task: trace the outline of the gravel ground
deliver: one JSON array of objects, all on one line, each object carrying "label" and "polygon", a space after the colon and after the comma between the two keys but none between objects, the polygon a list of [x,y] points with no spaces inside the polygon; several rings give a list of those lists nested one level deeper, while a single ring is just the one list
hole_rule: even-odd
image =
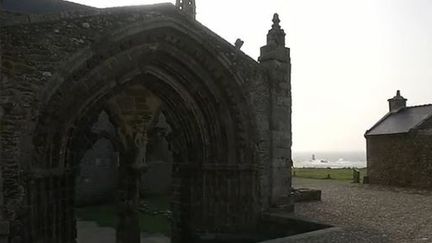
[{"label": "gravel ground", "polygon": [[392,242],[432,242],[432,191],[427,191],[404,188],[387,187],[374,185],[369,185],[353,184],[348,182],[329,180],[316,180],[310,179],[294,178],[293,185],[296,189],[304,187],[318,189],[322,190],[322,202],[314,202],[300,203],[296,204],[295,214],[308,219],[319,222],[333,225],[371,236],[379,235],[390,240]]}]

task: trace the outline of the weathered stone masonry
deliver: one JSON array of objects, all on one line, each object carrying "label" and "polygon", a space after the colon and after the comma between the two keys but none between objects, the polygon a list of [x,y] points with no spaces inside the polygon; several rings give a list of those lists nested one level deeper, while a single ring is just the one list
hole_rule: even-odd
[{"label": "weathered stone masonry", "polygon": [[420,188],[432,188],[432,136],[414,132],[410,134],[399,134],[388,136],[376,136],[367,140],[368,160],[368,174],[370,183],[375,184],[402,186],[412,186]]},{"label": "weathered stone masonry", "polygon": [[[0,154],[4,196],[2,220],[11,224],[9,242],[73,242],[75,238],[74,199],[74,171],[83,154],[102,134],[92,133],[90,126],[102,111],[107,111],[118,132],[118,137],[112,138],[120,153],[120,195],[130,215],[134,215],[134,206],[137,189],[135,177],[143,164],[134,164],[134,154],[130,154],[140,134],[129,115],[145,116],[138,108],[139,104],[123,106],[118,101],[115,110],[110,100],[117,99],[123,91],[135,87],[147,90],[162,100],[161,109],[173,131],[168,140],[174,151],[172,206],[175,221],[173,225],[173,242],[187,242],[195,233],[206,232],[237,233],[254,231],[258,226],[260,215],[272,205],[287,199],[290,192],[291,140],[291,101],[289,49],[285,47],[285,37],[277,16],[273,19],[274,24],[268,36],[268,44],[263,48],[259,64],[172,5],[165,4],[152,6],[88,11],[37,16],[14,15],[0,26],[2,58],[2,75],[0,105],[4,111],[1,120],[1,147]],[[135,113],[125,112],[130,106],[135,107]],[[128,180],[124,175],[133,176]],[[11,13],[1,12],[3,16]]]},{"label": "weathered stone masonry", "polygon": [[275,14],[273,20],[273,25],[268,34],[267,41],[268,45],[261,49],[260,62],[267,72],[270,88],[270,111],[271,153],[270,173],[271,183],[271,202],[276,203],[282,199],[280,195],[288,195],[291,187],[291,178],[286,176],[291,174],[292,161],[291,158],[291,147],[292,143],[291,138],[291,83],[290,79],[291,69],[290,50],[285,47],[285,34],[278,23],[280,23],[279,16]]}]

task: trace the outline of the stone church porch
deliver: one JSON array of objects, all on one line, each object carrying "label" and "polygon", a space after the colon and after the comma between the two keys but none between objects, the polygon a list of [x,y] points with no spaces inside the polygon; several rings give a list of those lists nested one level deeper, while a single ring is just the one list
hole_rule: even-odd
[{"label": "stone church porch", "polygon": [[[2,128],[0,132],[1,179],[2,185],[0,207],[3,211],[0,220],[11,226],[3,232],[9,243],[60,243],[76,242],[76,180],[86,183],[97,178],[78,165],[87,151],[100,139],[109,140],[116,155],[112,158],[118,179],[115,197],[118,209],[117,242],[140,242],[138,213],[142,175],[148,170],[147,147],[154,118],[160,113],[164,114],[172,130],[167,139],[173,155],[170,207],[173,217],[171,236],[173,242],[190,243],[192,238],[209,232],[222,235],[255,234],[263,211],[283,201],[291,206],[291,121],[290,50],[285,45],[285,37],[278,15],[274,15],[273,24],[267,36],[267,45],[262,47],[259,61],[253,60],[240,50],[241,46],[230,44],[195,20],[194,11],[187,10],[194,4],[167,4],[86,11],[44,15],[13,14],[1,11],[7,21],[0,29],[3,38],[1,44],[2,69],[4,89],[0,98]],[[106,112],[114,128],[114,134],[91,128],[102,112]],[[103,165],[105,160],[97,160],[96,165]]]}]

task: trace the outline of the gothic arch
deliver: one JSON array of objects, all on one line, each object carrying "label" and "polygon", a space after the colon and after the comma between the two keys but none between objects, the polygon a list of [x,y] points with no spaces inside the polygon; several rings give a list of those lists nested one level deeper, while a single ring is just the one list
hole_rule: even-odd
[{"label": "gothic arch", "polygon": [[[260,209],[258,172],[259,162],[256,155],[257,133],[251,106],[242,88],[243,79],[232,70],[232,63],[212,46],[219,44],[206,41],[195,29],[166,18],[154,18],[154,20],[135,24],[106,35],[63,65],[48,84],[41,96],[42,104],[34,130],[33,145],[34,159],[30,166],[36,179],[30,190],[28,197],[39,209],[31,212],[27,241],[54,238],[50,241],[72,242],[74,235],[74,223],[71,196],[71,161],[81,145],[79,139],[90,139],[86,127],[106,105],[106,101],[133,85],[142,86],[158,96],[163,102],[163,111],[177,136],[172,139],[179,152],[179,163],[175,166],[178,195],[174,199],[174,207],[178,208],[174,231],[178,234],[174,240],[184,241],[185,235],[205,231],[237,232],[251,230],[256,226]],[[41,217],[49,206],[55,214],[39,224],[36,219]],[[56,195],[60,200],[49,200],[48,195]]]}]

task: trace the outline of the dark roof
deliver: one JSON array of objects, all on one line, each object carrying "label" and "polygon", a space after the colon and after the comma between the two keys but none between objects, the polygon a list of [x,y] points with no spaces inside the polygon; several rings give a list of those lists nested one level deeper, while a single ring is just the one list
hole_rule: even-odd
[{"label": "dark roof", "polygon": [[30,14],[42,14],[59,12],[70,11],[76,11],[94,9],[91,7],[71,2],[60,0],[3,0],[2,5],[2,10],[13,12],[25,13]]},{"label": "dark roof", "polygon": [[432,118],[432,104],[425,105],[408,107],[403,109],[393,112],[388,113],[370,129],[366,132],[365,136],[381,135],[406,133],[415,128],[421,124],[429,118]]}]

